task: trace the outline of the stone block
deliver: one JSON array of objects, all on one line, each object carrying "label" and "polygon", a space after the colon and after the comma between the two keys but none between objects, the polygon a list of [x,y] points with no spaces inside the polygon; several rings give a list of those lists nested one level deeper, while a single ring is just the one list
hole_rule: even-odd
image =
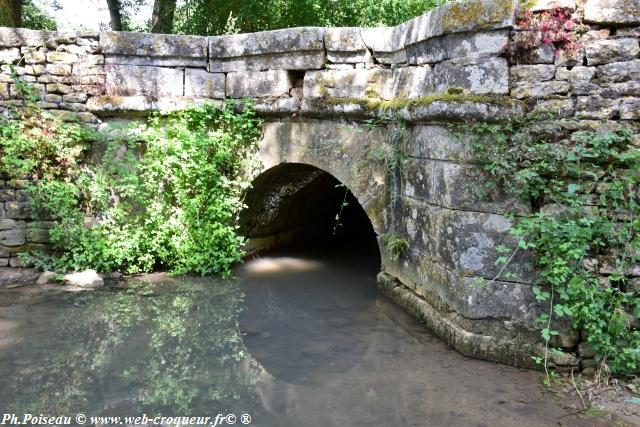
[{"label": "stone block", "polygon": [[395,27],[387,27],[365,28],[361,29],[360,33],[364,43],[371,51],[375,59],[379,62],[385,64],[398,64],[407,62],[407,55],[403,45],[396,36],[403,29],[402,25]]},{"label": "stone block", "polygon": [[143,95],[152,98],[158,98],[164,96],[182,96],[183,92],[183,71],[169,68],[139,66],[114,65],[107,66],[106,85],[106,95],[122,96]]},{"label": "stone block", "polygon": [[31,65],[25,65],[25,70],[26,74],[28,74],[38,76],[44,73],[45,71],[45,66],[41,64],[35,64]]},{"label": "stone block", "polygon": [[515,14],[517,7],[517,0],[472,0],[468,1],[448,3],[413,19],[398,27],[398,34],[394,34],[395,42],[405,47],[435,37],[445,34],[506,28],[511,28],[514,24]]},{"label": "stone block", "polygon": [[599,65],[616,62],[630,61],[636,59],[640,53],[640,46],[638,40],[634,38],[624,38],[622,39],[600,39],[587,42],[585,48],[588,66]]},{"label": "stone block", "polygon": [[512,66],[510,69],[510,76],[517,81],[537,82],[550,80],[554,78],[556,71],[556,67],[552,65],[537,64],[539,65],[522,65]]},{"label": "stone block", "polygon": [[578,96],[576,104],[576,117],[584,119],[609,119],[614,117],[619,112],[620,100],[618,99],[611,99],[598,96]]},{"label": "stone block", "polygon": [[55,63],[56,64],[47,63],[45,69],[46,73],[54,75],[63,76],[67,76],[71,75],[71,71],[72,69],[71,65],[67,64]]},{"label": "stone block", "polygon": [[26,242],[26,236],[24,230],[21,228],[15,228],[13,229],[0,231],[0,244],[8,247],[12,247],[24,245]]},{"label": "stone block", "polygon": [[407,155],[412,157],[439,160],[454,161],[462,163],[467,163],[473,161],[473,154],[470,145],[460,137],[453,134],[452,130],[444,126],[436,125],[414,125],[409,130],[409,135],[407,139],[406,151]]},{"label": "stone block", "polygon": [[324,41],[327,52],[327,58],[330,62],[339,63],[358,63],[371,61],[371,56],[360,34],[360,28],[352,27],[343,27],[339,28],[328,28],[324,30]]},{"label": "stone block", "polygon": [[[47,94],[44,98],[44,99],[46,102],[47,103],[59,103],[63,100],[61,95],[55,94]],[[53,106],[56,107],[57,107],[57,105]]]},{"label": "stone block", "polygon": [[476,94],[507,94],[509,91],[509,68],[506,58],[459,58],[441,62],[434,66],[436,92],[446,92],[448,88],[457,87],[462,88]]},{"label": "stone block", "polygon": [[226,95],[231,98],[250,98],[271,97],[288,96],[290,90],[293,86],[293,81],[289,73],[284,70],[271,70],[262,72],[250,71],[236,72],[227,74],[226,87]]},{"label": "stone block", "polygon": [[570,69],[566,67],[561,67],[556,70],[555,78],[559,80],[566,80],[572,82],[577,80],[582,81],[590,82],[594,77],[597,69],[594,67],[577,66]]},{"label": "stone block", "polygon": [[49,240],[49,231],[45,229],[36,228],[32,228],[27,230],[26,239],[31,243],[47,243]]},{"label": "stone block", "polygon": [[480,167],[459,164],[437,160],[417,159],[409,159],[405,165],[406,176],[403,187],[403,194],[408,197],[426,202],[430,204],[458,210],[469,210],[505,214],[509,212],[516,212],[522,214],[528,213],[529,209],[522,204],[508,197],[499,189],[487,189],[482,185],[486,180],[486,176]]},{"label": "stone block", "polygon": [[83,93],[69,93],[71,94],[67,94],[63,95],[63,101],[67,103],[82,103],[86,102],[88,97],[87,94]]},{"label": "stone block", "polygon": [[315,27],[300,27],[294,28],[245,34],[218,36],[209,37],[209,70],[213,72],[228,72],[250,70],[287,69],[292,70],[321,69],[325,64],[324,41],[324,29]]},{"label": "stone block", "polygon": [[20,47],[27,46],[32,47],[44,45],[52,46],[56,46],[62,43],[74,43],[76,39],[75,34],[67,34],[59,32],[32,30],[22,28],[0,27],[0,47]]},{"label": "stone block", "polygon": [[571,83],[564,81],[548,81],[544,82],[522,82],[515,85],[511,91],[511,96],[518,99],[529,98],[542,98],[554,95],[563,95],[568,93],[571,89]]},{"label": "stone block", "polygon": [[604,83],[609,82],[623,82],[631,80],[640,81],[640,59],[630,61],[611,63],[597,67],[597,77],[599,81]]},{"label": "stone block", "polygon": [[339,98],[372,98],[391,99],[393,95],[394,70],[386,69],[352,69],[348,70],[330,70],[306,72],[304,80],[304,94],[305,98],[320,98],[324,97]]},{"label": "stone block", "polygon": [[65,94],[67,94],[71,92],[71,86],[59,83],[50,83],[46,85],[47,92]]},{"label": "stone block", "polygon": [[189,96],[207,98],[225,98],[225,90],[226,78],[224,73],[210,73],[205,70],[199,69],[190,69],[185,69],[184,91],[184,95]]},{"label": "stone block", "polygon": [[424,41],[407,47],[407,58],[409,64],[422,64],[439,62],[443,60],[462,57],[481,57],[496,56],[501,53],[508,41],[508,33],[505,31],[455,34],[446,35],[430,39]]},{"label": "stone block", "polygon": [[435,92],[434,71],[428,67],[407,67],[395,69],[393,75],[392,98],[418,98],[427,96]]},{"label": "stone block", "polygon": [[53,63],[59,63],[72,64],[78,61],[78,55],[73,53],[63,52],[53,51],[55,52],[50,52],[46,54],[47,61]]},{"label": "stone block", "polygon": [[537,100],[530,114],[547,113],[552,113],[554,118],[566,118],[570,117],[574,114],[575,110],[574,100],[570,98],[563,99],[547,99]]},{"label": "stone block", "polygon": [[206,67],[207,58],[207,37],[197,36],[117,32],[101,32],[100,37],[100,47],[105,57],[105,63],[110,64],[139,65]]},{"label": "stone block", "polygon": [[0,49],[0,64],[12,64],[20,59],[20,54],[19,49],[15,48],[11,48],[7,49]]},{"label": "stone block", "polygon": [[623,98],[620,105],[620,118],[623,120],[640,120],[640,98]]},{"label": "stone block", "polygon": [[534,12],[539,12],[543,11],[552,10],[558,8],[566,9],[570,11],[575,11],[576,7],[576,3],[575,0],[537,0],[533,6],[530,10]]},{"label": "stone block", "polygon": [[0,231],[9,230],[13,229],[18,227],[18,223],[14,220],[12,219],[1,219],[0,222]]},{"label": "stone block", "polygon": [[38,64],[46,62],[46,53],[41,51],[29,51],[25,53],[25,63],[28,64]]},{"label": "stone block", "polygon": [[608,24],[621,25],[636,24],[640,23],[640,0],[586,0],[584,7],[584,17],[585,21],[597,24]]}]

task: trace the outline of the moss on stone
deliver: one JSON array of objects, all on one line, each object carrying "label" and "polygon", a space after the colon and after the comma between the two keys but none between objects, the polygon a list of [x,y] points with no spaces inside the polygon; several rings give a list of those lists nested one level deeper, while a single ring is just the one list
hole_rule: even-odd
[{"label": "moss on stone", "polygon": [[441,93],[418,98],[399,98],[388,100],[384,100],[368,98],[338,97],[325,97],[318,100],[322,104],[332,106],[349,104],[354,105],[358,105],[367,110],[398,110],[411,107],[426,107],[436,102],[453,103],[460,104],[464,103],[489,104],[510,107],[514,106],[514,100],[507,96],[477,95],[453,93]]}]

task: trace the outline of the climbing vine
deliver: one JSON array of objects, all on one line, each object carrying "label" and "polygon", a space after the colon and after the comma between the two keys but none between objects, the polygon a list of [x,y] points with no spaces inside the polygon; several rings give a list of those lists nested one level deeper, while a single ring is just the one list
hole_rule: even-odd
[{"label": "climbing vine", "polygon": [[[575,329],[582,331],[601,366],[616,374],[630,374],[640,371],[640,333],[634,321],[640,317],[640,301],[637,282],[630,276],[640,257],[640,151],[630,130],[590,132],[579,131],[566,134],[540,117],[535,120],[512,119],[500,124],[479,123],[465,126],[463,133],[469,135],[476,155],[490,179],[488,186],[501,186],[510,194],[531,205],[534,211],[532,215],[515,219],[511,234],[520,237],[519,246],[512,251],[534,250],[541,276],[533,291],[536,299],[548,303],[549,309],[538,318],[546,348],[545,356],[533,358],[547,368],[550,343],[559,332],[553,328],[553,319],[570,318]],[[508,258],[502,255],[497,262],[508,265]]]},{"label": "climbing vine", "polygon": [[31,107],[16,113],[0,122],[0,174],[10,177],[27,178],[32,182],[29,188],[33,210],[40,219],[53,222],[49,234],[51,252],[35,251],[23,255],[24,259],[42,268],[64,271],[91,268],[104,272],[119,271],[130,273],[149,271],[155,268],[168,268],[177,273],[228,274],[231,265],[241,258],[243,240],[236,232],[236,218],[242,206],[242,195],[248,184],[246,171],[251,167],[261,124],[250,105],[228,103],[221,107],[210,104],[187,110],[165,114],[155,113],[146,123],[125,128],[110,128],[100,132],[80,123],[64,123],[44,111]]}]

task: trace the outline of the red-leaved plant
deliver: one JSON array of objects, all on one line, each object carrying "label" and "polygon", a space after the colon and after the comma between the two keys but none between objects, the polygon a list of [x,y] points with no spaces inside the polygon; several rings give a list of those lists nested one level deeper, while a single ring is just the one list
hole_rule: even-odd
[{"label": "red-leaved plant", "polygon": [[527,60],[535,50],[544,45],[552,46],[556,57],[563,52],[571,54],[579,50],[580,46],[577,31],[581,23],[566,9],[556,7],[551,10],[535,13],[529,10],[524,11],[517,20],[518,32],[507,46],[505,50],[510,57],[517,60]]}]

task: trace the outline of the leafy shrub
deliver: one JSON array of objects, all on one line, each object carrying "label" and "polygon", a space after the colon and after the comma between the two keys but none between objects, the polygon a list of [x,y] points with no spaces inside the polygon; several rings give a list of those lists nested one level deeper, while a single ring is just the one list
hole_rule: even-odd
[{"label": "leafy shrub", "polygon": [[0,127],[1,164],[4,172],[32,176],[37,182],[30,188],[34,210],[43,219],[52,218],[56,221],[49,235],[53,254],[32,253],[37,265],[63,271],[93,268],[102,271],[144,272],[157,268],[168,268],[177,273],[228,274],[230,266],[241,258],[243,239],[236,234],[236,218],[242,206],[242,194],[248,185],[246,178],[260,132],[260,123],[251,107],[229,103],[220,108],[207,104],[198,108],[166,114],[155,114],[143,125],[99,133],[78,124],[62,124],[41,112],[36,111],[18,121],[8,121]]},{"label": "leafy shrub", "polygon": [[[531,204],[536,212],[532,216],[516,219],[516,226],[510,231],[521,238],[517,250],[534,250],[537,256],[541,279],[534,291],[536,299],[550,302],[550,310],[540,317],[542,336],[547,345],[558,332],[552,329],[552,318],[570,317],[575,328],[585,332],[590,345],[597,353],[597,358],[614,373],[629,374],[640,371],[640,332],[631,326],[634,319],[640,317],[640,298],[634,291],[627,273],[630,267],[637,266],[640,258],[640,151],[630,131],[575,132],[565,139],[561,131],[549,127],[549,122],[528,122],[513,120],[500,124],[475,124],[464,131],[470,135],[475,152],[494,185],[500,185],[510,193]],[[542,207],[556,206],[552,211]]]}]

